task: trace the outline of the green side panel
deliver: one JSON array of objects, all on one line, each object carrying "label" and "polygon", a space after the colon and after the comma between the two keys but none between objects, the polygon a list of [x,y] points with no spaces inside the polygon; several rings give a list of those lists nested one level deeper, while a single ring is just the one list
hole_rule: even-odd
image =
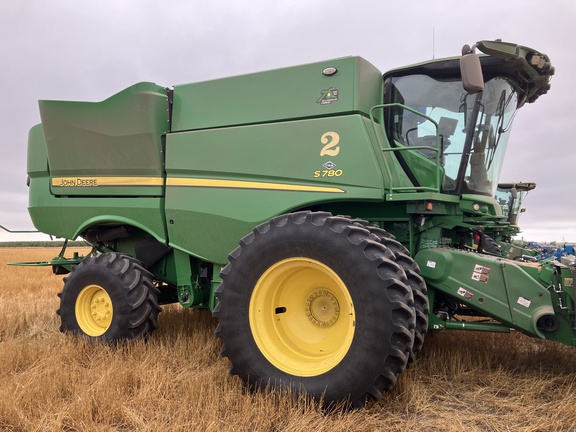
[{"label": "green side panel", "polygon": [[[348,57],[317,63],[197,83],[175,86],[172,131],[178,131],[267,122],[353,112],[368,113],[373,106],[382,103],[383,91],[382,75],[378,69],[360,57]],[[326,76],[321,72],[328,67],[337,68],[337,73],[331,76]]]},{"label": "green side panel", "polygon": [[138,83],[101,102],[40,101],[39,105],[47,148],[47,154],[52,180],[52,192],[59,195],[108,195],[127,196],[162,195],[163,159],[163,146],[162,137],[169,129],[169,107],[166,89],[151,83]]},{"label": "green side panel", "polygon": [[31,178],[46,177],[49,171],[48,168],[46,146],[42,124],[38,124],[31,128],[28,136],[27,159],[27,173]]},{"label": "green side panel", "polygon": [[528,272],[515,262],[481,254],[450,249],[427,249],[418,253],[415,258],[428,285],[443,292],[456,299],[460,303],[465,304],[503,323],[537,337],[546,338],[536,325],[537,319],[544,315],[555,314],[550,292],[531,276]]},{"label": "green side panel", "polygon": [[165,223],[163,209],[163,199],[156,197],[134,197],[110,198],[96,197],[87,198],[81,197],[59,197],[51,193],[46,146],[42,125],[36,125],[29,131],[27,170],[30,178],[28,210],[34,226],[40,231],[54,236],[73,239],[77,237],[85,227],[95,224],[124,224],[136,226],[151,234],[160,241],[166,241]]},{"label": "green side panel", "polygon": [[384,194],[380,150],[372,135],[364,117],[357,115],[345,116],[169,134],[167,138],[167,172],[166,211],[170,244],[201,258],[218,263],[227,263],[227,256],[238,244],[239,239],[251,231],[254,226],[279,214],[318,203],[356,201],[383,202]]},{"label": "green side panel", "polygon": [[28,211],[34,226],[39,231],[44,233],[61,237],[69,237],[62,235],[64,232],[62,217],[62,213],[60,207],[60,200],[55,200],[53,196],[49,192],[49,180],[47,176],[42,178],[31,178],[29,193],[29,200]]},{"label": "green side panel", "polygon": [[29,213],[35,228],[41,232],[52,234],[62,231],[62,220],[59,200],[55,201],[50,193],[49,182],[49,175],[46,146],[43,129],[41,123],[31,128],[28,138],[27,159],[27,173],[30,178],[29,191],[29,203],[28,207]]},{"label": "green side panel", "polygon": [[94,197],[90,198],[55,198],[61,201],[60,205],[64,230],[62,237],[75,238],[83,230],[90,225],[115,224],[129,225],[139,228],[152,235],[161,242],[166,242],[165,220],[163,214],[162,199],[151,197],[100,198]]},{"label": "green side panel", "polygon": [[40,231],[58,237],[74,239],[86,228],[93,225],[117,224],[130,225],[149,233],[162,242],[166,242],[165,224],[162,206],[162,199],[151,197],[139,197],[109,198],[93,197],[89,198],[77,197],[58,197],[49,193],[49,185],[48,178],[31,179],[29,212],[35,227]]}]

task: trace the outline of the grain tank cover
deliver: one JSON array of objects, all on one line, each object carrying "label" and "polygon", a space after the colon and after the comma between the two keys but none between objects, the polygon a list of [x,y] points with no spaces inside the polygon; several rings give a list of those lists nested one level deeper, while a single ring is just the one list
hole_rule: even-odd
[{"label": "grain tank cover", "polygon": [[382,103],[382,74],[378,69],[361,57],[348,57],[328,61],[209,81],[175,86],[172,125],[172,132],[289,120],[357,112],[368,113],[373,106]]},{"label": "grain tank cover", "polygon": [[[161,179],[163,175],[162,135],[169,131],[169,107],[166,89],[155,84],[143,82],[130,87],[101,102],[40,101],[39,104],[50,170],[52,191],[56,194],[64,193],[68,195],[86,194],[88,182],[94,185],[101,186],[99,179],[120,178],[125,184],[130,179],[144,177],[157,177]],[[127,193],[123,188],[115,188],[114,193]],[[98,187],[99,193],[106,193],[108,188]],[[130,193],[142,193],[132,188]]]}]

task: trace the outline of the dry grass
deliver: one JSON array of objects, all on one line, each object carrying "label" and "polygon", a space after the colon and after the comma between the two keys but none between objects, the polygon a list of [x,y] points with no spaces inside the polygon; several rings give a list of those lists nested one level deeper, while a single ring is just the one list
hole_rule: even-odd
[{"label": "dry grass", "polygon": [[141,341],[115,347],[88,344],[59,332],[57,292],[61,290],[61,277],[53,276],[48,268],[7,267],[5,262],[50,259],[58,250],[40,249],[0,249],[0,430],[13,431],[201,431],[546,431],[572,431],[576,426],[576,360],[574,348],[528,338],[520,334],[507,335],[448,332],[428,336],[422,356],[402,377],[392,393],[361,411],[324,413],[313,403],[289,394],[245,394],[239,380],[228,375],[229,361],[219,358],[220,343],[213,335],[216,323],[206,311],[190,311],[177,306],[165,307],[160,317],[160,328],[147,343]]}]

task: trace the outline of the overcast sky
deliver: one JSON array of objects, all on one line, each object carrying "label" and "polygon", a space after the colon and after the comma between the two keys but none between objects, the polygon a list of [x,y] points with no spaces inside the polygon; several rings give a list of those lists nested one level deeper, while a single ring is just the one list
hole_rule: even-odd
[{"label": "overcast sky", "polygon": [[[0,172],[0,224],[12,229],[34,229],[27,214],[26,149],[28,129],[40,122],[37,101],[43,99],[100,101],[137,82],[152,81],[163,87],[352,55],[362,55],[382,71],[432,58],[459,55],[462,46],[483,39],[501,39],[531,47],[549,55],[556,70],[551,91],[536,102],[522,108],[516,117],[500,181],[535,181],[538,187],[525,200],[526,212],[520,220],[524,239],[538,241],[576,241],[575,200],[571,193],[576,164],[573,89],[576,79],[576,55],[574,47],[576,20],[576,0],[467,1],[463,0],[344,1],[282,0],[207,1],[181,0],[0,0],[0,74],[2,89],[0,96],[0,145],[3,163]],[[0,241],[39,238],[32,235],[18,236],[0,231]]]}]

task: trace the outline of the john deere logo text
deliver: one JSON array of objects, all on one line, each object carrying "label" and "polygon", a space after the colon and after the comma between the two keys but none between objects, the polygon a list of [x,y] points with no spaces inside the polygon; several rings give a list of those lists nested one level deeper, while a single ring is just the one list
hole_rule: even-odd
[{"label": "john deere logo text", "polygon": [[338,101],[338,95],[339,91],[333,87],[330,88],[326,90],[321,90],[321,97],[316,102],[322,105],[323,105]]},{"label": "john deere logo text", "polygon": [[98,180],[94,178],[93,179],[85,178],[78,178],[74,179],[68,178],[62,178],[53,186],[60,187],[98,187]]}]

